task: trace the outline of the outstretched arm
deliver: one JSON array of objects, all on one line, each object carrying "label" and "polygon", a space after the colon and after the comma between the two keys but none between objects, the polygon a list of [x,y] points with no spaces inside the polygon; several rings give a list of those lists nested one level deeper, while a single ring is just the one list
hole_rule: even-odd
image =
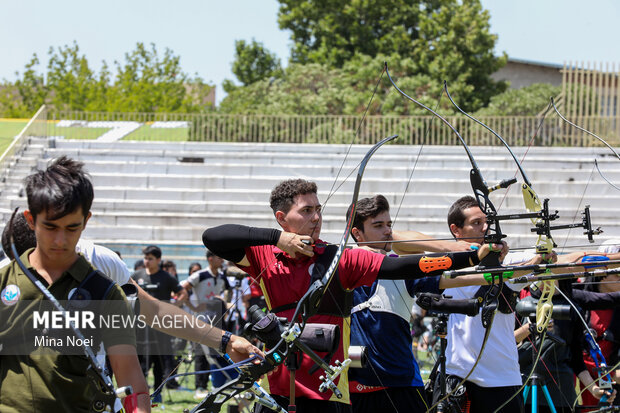
[{"label": "outstretched arm", "polygon": [[[155,318],[159,318],[161,320],[163,316],[172,317],[176,320],[186,320],[186,323],[156,323],[154,328],[167,334],[202,344],[215,349],[219,349],[225,331],[204,322],[174,305],[158,300],[151,296],[138,286],[136,282],[131,280],[138,289],[138,297],[140,301],[140,314],[145,316],[146,321],[150,326]],[[234,361],[240,361],[248,358],[253,354],[264,355],[261,351],[244,338],[236,335],[232,335],[227,346],[227,352]],[[168,324],[172,325],[165,327]]]},{"label": "outstretched arm", "polygon": [[491,245],[487,244],[482,246],[477,250],[471,250],[464,252],[436,253],[428,254],[409,255],[401,257],[385,257],[382,263],[377,276],[378,279],[402,279],[419,278],[431,275],[440,275],[446,270],[467,268],[478,264],[492,250],[504,253],[508,246],[504,243]]},{"label": "outstretched arm", "polygon": [[393,239],[396,241],[403,241],[392,244],[393,249],[398,255],[421,253],[426,251],[431,252],[447,252],[468,251],[472,245],[480,245],[464,241],[432,240],[432,237],[417,231],[393,231]]},{"label": "outstretched arm", "polygon": [[132,345],[122,344],[109,347],[107,351],[112,369],[119,387],[131,385],[133,393],[137,395],[138,412],[151,412],[148,386],[137,358],[136,349]]},{"label": "outstretched arm", "polygon": [[293,257],[297,254],[301,254],[309,256],[313,256],[313,249],[311,245],[314,240],[309,236],[299,235],[270,228],[259,228],[233,224],[228,224],[206,229],[203,234],[203,242],[206,247],[215,254],[219,256],[242,266],[247,266],[251,264],[245,255],[245,247],[264,245],[275,245]]}]

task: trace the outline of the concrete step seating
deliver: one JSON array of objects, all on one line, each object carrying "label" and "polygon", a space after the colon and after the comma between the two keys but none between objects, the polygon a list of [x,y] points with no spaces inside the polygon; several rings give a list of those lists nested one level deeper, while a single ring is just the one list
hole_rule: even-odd
[{"label": "concrete step seating", "polygon": [[[33,139],[1,187],[0,212],[5,222],[15,206],[26,206],[22,188],[23,178],[35,168],[43,169],[51,159],[64,154],[85,162],[95,185],[93,216],[84,235],[99,242],[172,243],[199,244],[202,231],[209,226],[230,223],[273,227],[277,226],[268,206],[269,191],[282,180],[293,176],[317,181],[321,201],[325,203],[337,173],[339,184],[353,171],[352,175],[326,203],[322,239],[337,242],[342,234],[345,213],[351,198],[357,164],[370,146],[278,144],[249,144],[178,142],[110,142]],[[377,193],[385,194],[390,201],[395,216],[416,159],[417,163],[397,218],[396,229],[421,231],[437,237],[447,236],[445,217],[450,204],[459,196],[472,194],[468,176],[471,166],[462,147],[424,146],[418,159],[419,147],[390,145],[380,149],[369,163],[363,179],[361,196],[371,196]],[[616,209],[620,202],[620,193],[606,183],[596,172],[590,177],[595,157],[609,179],[620,183],[620,163],[601,148],[533,148],[513,148],[519,159],[527,152],[523,166],[539,195],[549,197],[551,210],[560,210],[559,224],[572,223],[577,208],[590,203],[593,224],[603,226],[606,232],[599,240],[620,235]],[[514,175],[517,168],[504,147],[475,147],[471,149],[489,185]],[[512,247],[532,245],[536,238],[529,232],[530,220],[505,222],[502,226]],[[524,212],[519,185],[513,185],[504,200],[505,189],[495,192],[492,199],[503,215]],[[570,244],[585,244],[579,229],[558,231],[555,239]],[[343,167],[343,159],[348,150],[349,154]]]}]

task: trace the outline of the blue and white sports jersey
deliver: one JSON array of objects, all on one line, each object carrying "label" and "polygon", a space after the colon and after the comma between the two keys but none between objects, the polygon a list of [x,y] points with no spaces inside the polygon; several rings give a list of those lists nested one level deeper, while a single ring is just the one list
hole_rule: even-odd
[{"label": "blue and white sports jersey", "polygon": [[[410,314],[400,314],[404,302],[410,311],[414,301],[414,294],[421,292],[439,293],[439,275],[413,280],[377,280],[369,287],[360,287],[354,290],[353,306],[359,308],[351,315],[351,345],[366,346],[369,365],[364,369],[349,369],[349,378],[367,386],[396,387],[423,386],[419,368],[412,351],[412,341],[409,320]],[[363,305],[371,300],[372,305]]]}]

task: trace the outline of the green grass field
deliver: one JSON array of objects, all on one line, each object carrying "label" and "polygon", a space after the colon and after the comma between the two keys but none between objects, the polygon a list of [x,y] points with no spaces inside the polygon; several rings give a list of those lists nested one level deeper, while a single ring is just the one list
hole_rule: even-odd
[{"label": "green grass field", "polygon": [[141,140],[164,141],[187,141],[189,134],[189,128],[153,128],[149,125],[143,125],[143,126],[124,137],[122,140]]},{"label": "green grass field", "polygon": [[0,120],[0,155],[4,152],[11,142],[16,135],[25,127],[28,122],[28,120],[19,119],[15,120],[4,120]]},{"label": "green grass field", "polygon": [[47,129],[50,136],[62,136],[67,139],[84,140],[92,140],[96,139],[102,135],[106,132],[110,130],[110,128],[98,128],[76,127],[58,127],[54,126]]},{"label": "green grass field", "polygon": [[[164,141],[187,141],[189,134],[189,128],[152,128],[150,124],[146,124],[122,138],[124,140],[141,140]],[[53,136],[63,136],[67,139],[86,140],[97,139],[111,128],[64,127],[55,126],[55,123],[50,122],[48,128],[48,135]],[[13,138],[25,127],[28,122],[26,119],[0,119],[0,149],[3,151]]]},{"label": "green grass field", "polygon": [[13,120],[13,119],[7,120],[9,119],[2,119],[0,122],[0,139],[11,139],[17,135],[24,128],[28,122],[28,120],[18,119]]}]

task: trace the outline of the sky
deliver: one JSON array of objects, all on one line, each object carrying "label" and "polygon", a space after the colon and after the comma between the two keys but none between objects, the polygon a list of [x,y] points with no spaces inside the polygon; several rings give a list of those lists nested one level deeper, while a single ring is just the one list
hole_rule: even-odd
[{"label": "sky", "polygon": [[[77,43],[93,68],[98,70],[103,59],[112,67],[115,61],[124,61],[124,54],[134,50],[137,42],[154,43],[161,54],[166,47],[181,57],[181,68],[191,75],[197,74],[208,82],[217,86],[216,97],[218,103],[224,97],[221,85],[224,79],[235,80],[231,67],[234,57],[235,39],[256,40],[262,42],[266,48],[277,54],[285,66],[288,60],[290,45],[289,32],[278,29],[277,18],[279,3],[275,0],[129,0],[84,1],[70,0],[0,0],[1,21],[0,28],[0,79],[15,81],[15,71],[21,72],[35,52],[41,61],[40,70],[45,69],[48,48]],[[491,32],[498,35],[496,54],[506,52],[510,58],[557,64],[585,61],[620,63],[620,0],[482,0],[483,7],[491,12]]]}]

